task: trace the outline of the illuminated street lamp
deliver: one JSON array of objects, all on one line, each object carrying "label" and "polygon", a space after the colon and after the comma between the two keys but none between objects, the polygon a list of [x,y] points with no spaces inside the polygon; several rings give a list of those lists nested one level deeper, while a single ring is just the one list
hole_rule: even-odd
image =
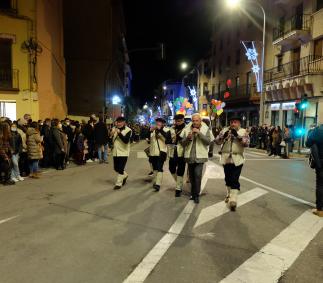
[{"label": "illuminated street lamp", "polygon": [[[260,124],[264,123],[264,96],[263,92],[264,78],[264,63],[265,53],[266,33],[266,14],[265,10],[261,4],[256,0],[245,0],[245,2],[252,4],[254,4],[260,8],[263,14],[263,28],[262,57],[261,69],[260,88],[260,94],[261,92],[260,101]],[[236,8],[240,6],[241,2],[241,0],[226,0],[228,7],[232,8]]]},{"label": "illuminated street lamp", "polygon": [[121,99],[118,95],[114,95],[112,99],[112,103],[113,105],[117,105],[121,103]]},{"label": "illuminated street lamp", "polygon": [[180,67],[182,71],[186,71],[188,67],[188,63],[186,62],[182,62],[180,66]]},{"label": "illuminated street lamp", "polygon": [[165,91],[167,90],[167,86],[165,84],[163,87],[164,92]]},{"label": "illuminated street lamp", "polygon": [[143,107],[144,110],[147,110],[148,108],[147,102]]}]

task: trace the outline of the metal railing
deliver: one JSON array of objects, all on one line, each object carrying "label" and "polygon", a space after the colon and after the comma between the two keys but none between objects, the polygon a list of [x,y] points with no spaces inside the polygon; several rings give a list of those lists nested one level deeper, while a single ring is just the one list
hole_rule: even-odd
[{"label": "metal railing", "polygon": [[275,41],[280,38],[284,37],[291,32],[298,30],[310,30],[311,18],[311,16],[306,14],[301,14],[299,15],[295,15],[289,19],[279,26],[273,29],[273,41]]},{"label": "metal railing", "polygon": [[221,91],[219,98],[220,100],[225,101],[240,100],[249,99],[251,95],[252,86],[250,84],[248,88],[247,85],[241,85],[237,87],[232,87],[229,92],[230,94],[231,95],[227,98],[224,97],[226,91]]},{"label": "metal railing", "polygon": [[0,90],[18,90],[19,88],[19,70],[13,69],[0,69]]},{"label": "metal railing", "polygon": [[17,13],[17,5],[18,7],[17,2],[19,0],[1,0],[0,3],[0,11],[2,12],[6,12]]},{"label": "metal railing", "polygon": [[288,63],[280,65],[274,68],[265,71],[264,78],[264,82],[266,83],[286,78],[297,76],[301,76],[318,73],[323,73],[323,56],[311,55],[310,56],[304,57],[298,60],[292,61]]}]

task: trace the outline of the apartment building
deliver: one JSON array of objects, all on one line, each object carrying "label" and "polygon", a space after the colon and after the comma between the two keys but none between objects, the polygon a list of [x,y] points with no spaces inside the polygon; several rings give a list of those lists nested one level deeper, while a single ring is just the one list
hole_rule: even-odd
[{"label": "apartment building", "polygon": [[5,116],[15,120],[20,118],[26,113],[31,114],[33,119],[43,119],[47,117],[55,117],[64,118],[67,112],[65,96],[65,63],[63,55],[62,10],[62,0],[51,1],[23,0],[2,0],[0,3],[0,116]]},{"label": "apartment building", "polygon": [[[272,11],[272,19],[269,23],[269,33],[267,37],[265,68],[265,74],[264,79],[265,83],[266,97],[264,111],[265,123],[279,126],[294,125],[301,125],[308,129],[311,124],[323,123],[323,0],[277,0],[273,2]],[[304,115],[297,115],[293,110],[295,107],[295,100],[300,99],[305,96],[308,96],[309,104],[308,108],[304,111]]]}]

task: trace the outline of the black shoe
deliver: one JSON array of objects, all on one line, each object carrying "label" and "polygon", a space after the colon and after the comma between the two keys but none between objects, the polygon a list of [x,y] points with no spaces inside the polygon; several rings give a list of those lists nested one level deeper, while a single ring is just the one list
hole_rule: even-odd
[{"label": "black shoe", "polygon": [[15,185],[15,182],[14,181],[9,179],[10,180],[6,180],[4,183],[5,186]]},{"label": "black shoe", "polygon": [[194,199],[194,203],[197,204],[199,204],[200,200],[199,202],[199,197],[195,197]]},{"label": "black shoe", "polygon": [[115,185],[114,190],[120,190],[121,188],[121,186],[116,186]]},{"label": "black shoe", "polygon": [[152,171],[147,175],[151,177],[154,175],[154,172]]},{"label": "black shoe", "polygon": [[123,180],[123,185],[122,183],[123,187],[126,183],[128,178],[128,176]]},{"label": "black shoe", "polygon": [[182,191],[180,190],[176,190],[175,193],[175,197],[181,197]]},{"label": "black shoe", "polygon": [[156,192],[158,192],[160,189],[160,185],[154,184],[153,187]]}]

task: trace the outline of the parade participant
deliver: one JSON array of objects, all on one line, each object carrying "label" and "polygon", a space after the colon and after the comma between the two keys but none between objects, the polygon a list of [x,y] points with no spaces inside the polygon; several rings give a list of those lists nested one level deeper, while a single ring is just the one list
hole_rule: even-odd
[{"label": "parade participant", "polygon": [[172,144],[169,150],[169,169],[176,183],[175,197],[180,197],[182,192],[183,186],[183,178],[185,171],[185,166],[184,151],[183,147],[180,143],[181,138],[180,135],[185,127],[184,115],[180,114],[174,116],[175,125],[170,129],[172,140]]},{"label": "parade participant", "polygon": [[111,136],[113,144],[113,152],[112,150],[114,165],[114,169],[118,174],[117,180],[115,185],[114,190],[118,190],[125,185],[128,177],[128,175],[125,171],[125,167],[130,153],[130,141],[132,133],[131,129],[126,126],[126,121],[124,117],[118,117],[116,120],[116,127],[113,128],[111,132]]},{"label": "parade participant", "polygon": [[164,163],[167,158],[167,145],[171,143],[171,136],[170,131],[166,126],[165,128],[166,122],[163,118],[155,118],[156,126],[151,127],[150,140],[149,160],[153,167],[154,176],[154,180],[153,187],[155,191],[159,191],[162,182],[163,174],[163,169]]},{"label": "parade participant", "polygon": [[181,143],[184,147],[184,155],[185,159],[188,164],[188,168],[190,181],[191,185],[191,198],[197,205],[199,202],[199,198],[201,187],[202,175],[204,163],[208,162],[208,154],[209,146],[211,142],[214,138],[212,132],[206,124],[202,122],[201,115],[197,113],[192,115],[192,122],[185,127],[180,136],[182,137]]},{"label": "parade participant", "polygon": [[249,136],[245,129],[241,128],[241,117],[232,117],[230,120],[230,126],[223,129],[219,135],[216,139],[216,143],[221,146],[220,156],[221,154],[220,163],[224,166],[225,180],[227,191],[225,202],[228,203],[233,212],[236,208],[237,204],[237,200],[238,194],[240,190],[240,185],[239,180],[242,168],[245,161],[244,156],[244,147],[248,147],[249,143]]}]

